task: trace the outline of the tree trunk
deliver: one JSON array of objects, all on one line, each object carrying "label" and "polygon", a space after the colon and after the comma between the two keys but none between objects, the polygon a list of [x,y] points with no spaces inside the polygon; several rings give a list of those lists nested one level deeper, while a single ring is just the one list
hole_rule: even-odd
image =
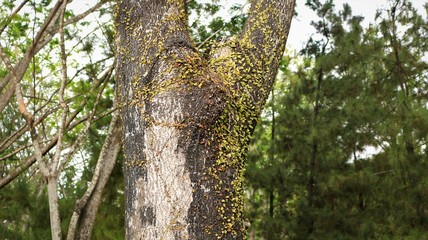
[{"label": "tree trunk", "polygon": [[294,8],[294,0],[269,1],[265,0],[253,1],[247,22],[241,35],[214,47],[210,59],[203,59],[195,47],[189,36],[185,1],[157,0],[147,0],[137,1],[123,0],[118,2],[116,14],[117,76],[119,98],[122,105],[123,139],[125,162],[126,226],[126,239],[243,239],[245,234],[242,222],[243,198],[242,189],[246,150],[255,124],[273,83],[284,48]]},{"label": "tree trunk", "polygon": [[57,189],[58,184],[58,180],[57,176],[49,176],[48,179],[48,198],[49,204],[50,220],[52,239],[54,240],[58,240],[62,239],[61,226],[59,210],[58,198]]}]

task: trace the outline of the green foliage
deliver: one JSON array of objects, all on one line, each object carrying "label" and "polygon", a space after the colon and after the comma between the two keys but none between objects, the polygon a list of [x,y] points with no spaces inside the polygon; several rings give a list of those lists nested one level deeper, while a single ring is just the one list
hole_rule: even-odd
[{"label": "green foliage", "polygon": [[225,37],[229,37],[238,33],[242,28],[246,18],[246,14],[243,10],[243,6],[239,4],[235,4],[230,7],[229,12],[231,16],[230,18],[226,18],[222,15],[218,14],[220,10],[224,10],[219,2],[219,1],[212,0],[211,3],[200,3],[194,0],[188,3],[188,7],[190,12],[190,31],[192,36],[199,47],[199,50],[203,51],[207,51],[211,46],[210,42],[217,42],[221,40]]},{"label": "green foliage", "polygon": [[418,14],[409,1],[393,1],[396,6],[395,15],[390,11],[380,12],[375,23],[363,29],[361,16],[353,16],[349,6],[345,4],[341,11],[336,12],[331,2],[308,1],[308,6],[318,13],[320,20],[312,21],[318,35],[312,37],[300,55],[283,60],[282,74],[255,134],[247,168],[248,196],[247,216],[251,223],[249,234],[269,239],[422,239],[428,228],[426,178],[427,140],[427,111],[426,86],[427,68],[427,32],[420,27],[428,21]]},{"label": "green foliage", "polygon": [[49,213],[46,195],[44,195],[44,189],[40,187],[41,181],[30,183],[21,178],[16,180],[13,185],[8,186],[0,192],[0,199],[4,204],[1,205],[1,215],[2,223],[0,226],[0,233],[4,239],[50,239],[50,227],[49,218],[45,218]]}]

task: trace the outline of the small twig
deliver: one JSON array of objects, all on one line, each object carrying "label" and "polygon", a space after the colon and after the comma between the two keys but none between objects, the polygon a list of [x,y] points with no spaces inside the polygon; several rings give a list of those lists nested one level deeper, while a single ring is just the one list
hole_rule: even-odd
[{"label": "small twig", "polygon": [[398,170],[397,169],[393,169],[391,170],[387,170],[379,172],[373,173],[374,175],[378,175],[386,173],[394,172]]},{"label": "small twig", "polygon": [[86,123],[85,127],[80,133],[74,143],[70,148],[70,150],[64,160],[59,167],[59,168],[63,169],[66,164],[71,160],[71,158],[75,153],[78,148],[78,147],[83,140],[87,133],[91,125],[91,123],[94,118],[96,114],[96,110],[98,106],[104,89],[108,82],[109,77],[106,77],[103,85],[98,93],[97,97],[90,115],[86,121]]},{"label": "small twig", "polygon": [[46,165],[43,161],[43,158],[41,152],[41,148],[38,139],[37,133],[33,124],[34,122],[34,116],[28,111],[25,103],[23,97],[20,83],[17,79],[17,76],[15,71],[11,64],[9,59],[4,52],[3,48],[0,43],[0,56],[8,69],[9,73],[13,76],[12,82],[15,82],[15,93],[18,103],[18,108],[21,113],[26,121],[29,127],[35,153],[35,155],[41,171],[44,176],[49,176],[49,171]]},{"label": "small twig", "polygon": [[12,20],[15,15],[20,11],[29,0],[24,0],[12,14],[11,12],[11,14],[5,22],[3,26],[0,29],[0,35],[1,35],[8,25]]},{"label": "small twig", "polygon": [[221,31],[225,28],[223,27],[221,27],[221,28],[217,30],[217,31],[212,34],[201,43],[197,46],[197,50],[198,49],[205,45],[207,42]]},{"label": "small twig", "polygon": [[23,150],[24,150],[32,146],[31,144],[27,144],[22,146],[21,146],[18,148],[14,149],[14,151],[12,151],[12,152],[5,155],[0,158],[0,161],[6,160],[11,157],[15,155]]}]

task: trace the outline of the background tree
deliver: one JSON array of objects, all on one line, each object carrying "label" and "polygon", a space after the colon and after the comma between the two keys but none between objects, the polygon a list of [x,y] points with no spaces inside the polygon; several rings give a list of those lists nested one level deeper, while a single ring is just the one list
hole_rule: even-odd
[{"label": "background tree", "polygon": [[[283,59],[283,80],[279,82],[270,103],[273,108],[267,110],[256,133],[247,170],[249,189],[247,213],[252,222],[250,231],[254,237],[261,236],[267,239],[393,239],[421,239],[427,230],[426,217],[426,207],[420,202],[426,200],[426,191],[418,184],[426,181],[422,172],[426,164],[426,135],[422,126],[426,126],[426,58],[426,43],[426,30],[422,26],[427,21],[414,9],[409,1],[391,1],[389,8],[379,10],[374,22],[365,29],[362,25],[363,17],[353,16],[349,5],[344,5],[339,12],[334,9],[333,1],[308,1],[307,5],[316,11],[320,19],[312,22],[318,33],[312,37],[300,55]],[[274,154],[266,154],[273,148]]]}]

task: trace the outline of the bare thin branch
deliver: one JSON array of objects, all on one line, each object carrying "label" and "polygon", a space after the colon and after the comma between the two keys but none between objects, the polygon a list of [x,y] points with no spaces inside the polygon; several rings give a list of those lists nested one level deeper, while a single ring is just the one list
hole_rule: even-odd
[{"label": "bare thin branch", "polygon": [[60,37],[61,59],[61,63],[62,69],[61,67],[62,75],[61,84],[59,92],[59,99],[61,110],[62,108],[61,120],[58,127],[58,139],[57,148],[52,160],[52,169],[55,173],[59,166],[59,161],[61,154],[62,150],[63,136],[66,125],[67,116],[68,108],[64,98],[65,89],[67,81],[67,57],[65,48],[64,25],[64,12],[66,8],[66,0],[64,6],[61,12],[60,21]]},{"label": "bare thin branch", "polygon": [[29,126],[36,158],[40,169],[42,173],[46,178],[49,174],[49,170],[46,165],[43,161],[43,157],[41,153],[41,150],[37,134],[33,124],[34,122],[34,116],[30,113],[28,111],[22,95],[22,92],[20,82],[16,80],[18,78],[16,73],[12,66],[10,61],[8,57],[4,54],[3,48],[0,43],[0,56],[8,69],[10,74],[13,76],[13,82],[15,82],[15,93],[18,103],[18,108],[21,113],[26,121],[28,126]]},{"label": "bare thin branch", "polygon": [[207,42],[220,32],[225,28],[223,27],[221,27],[221,28],[217,30],[217,31],[213,33],[207,38],[197,46],[198,49],[205,45]]},{"label": "bare thin branch", "polygon": [[[104,89],[107,83],[108,83],[109,77],[105,77],[104,83],[97,95],[97,97],[90,115],[86,122],[85,127],[80,133],[75,141],[71,147],[69,152],[62,163],[60,167],[62,170],[65,166],[70,160],[77,150],[80,144],[86,136],[89,129],[92,121],[93,119],[96,115],[96,110],[98,106]],[[112,73],[111,71],[110,74]]]},{"label": "bare thin branch", "polygon": [[[28,131],[28,125],[24,125],[12,134],[5,139],[0,143],[0,152],[3,151],[9,147],[21,136],[27,131]],[[90,91],[92,91],[99,87],[99,85],[109,78],[110,78],[111,75],[114,69],[114,64],[107,68],[99,80],[93,81],[93,83],[92,87]],[[58,107],[50,109],[49,109],[44,113],[36,120],[34,120],[34,126],[37,126],[39,124],[51,114],[57,111]],[[75,118],[80,112],[82,107],[86,105],[88,99],[84,99],[80,104],[77,111],[73,113],[73,116],[67,120],[67,126],[70,124],[71,120]],[[38,109],[35,111],[38,112],[45,107],[48,103],[45,104]],[[72,100],[70,99],[71,100],[67,100],[66,104]],[[82,121],[84,121],[88,118],[83,118],[86,119]],[[47,101],[50,102],[50,99]],[[53,97],[52,95],[51,98]]]},{"label": "bare thin branch", "polygon": [[[14,68],[17,76],[17,80],[20,81],[26,71],[33,56],[34,55],[43,48],[46,44],[50,42],[54,35],[59,32],[59,27],[50,24],[56,22],[59,16],[57,13],[59,5],[63,0],[58,1],[45,22],[37,34],[30,48],[26,52],[23,58],[18,62]],[[0,95],[0,113],[9,103],[11,98],[12,98],[15,87],[15,83],[10,81],[13,77],[9,74],[1,81],[0,89],[0,93],[3,92],[5,93]],[[92,7],[83,13],[72,18],[68,20],[64,23],[64,26],[75,23],[82,19],[91,13],[95,11],[108,1],[100,1]],[[4,87],[7,90],[3,91]]]},{"label": "bare thin branch", "polygon": [[[7,185],[17,177],[23,172],[36,162],[36,158],[34,154],[25,160],[23,164],[15,169],[11,172],[5,177],[0,180],[0,189]],[[85,116],[71,123],[77,116],[80,111],[76,111],[68,118],[67,123],[67,132],[73,129],[77,126],[89,119],[90,115]],[[42,150],[42,156],[46,155],[56,144],[58,139],[56,134],[50,141]],[[96,118],[94,118],[92,122],[94,122],[111,114],[119,108],[113,108],[109,110],[98,114]]]},{"label": "bare thin branch", "polygon": [[8,69],[10,73],[13,77],[13,81],[16,82],[15,85],[16,86],[15,93],[18,103],[18,108],[21,113],[25,119],[30,129],[30,132],[32,137],[33,145],[37,160],[39,164],[40,169],[44,176],[48,176],[49,172],[47,167],[43,160],[41,153],[39,144],[37,134],[33,125],[34,116],[28,112],[27,108],[22,95],[21,85],[17,80],[17,76],[14,70],[8,57],[4,54],[3,48],[0,43],[0,56]]},{"label": "bare thin branch", "polygon": [[15,10],[8,18],[0,29],[0,35],[1,35],[8,25],[12,20],[15,15],[22,9],[29,0],[24,0]]},{"label": "bare thin branch", "polygon": [[32,140],[35,154],[37,162],[42,173],[46,178],[50,175],[49,170],[46,164],[43,160],[43,156],[41,150],[41,148],[39,142],[38,135],[33,124],[33,122],[34,116],[27,111],[26,105],[22,96],[22,92],[20,83],[18,81],[16,84],[15,94],[18,102],[18,106],[19,110],[26,120],[28,127],[29,125]]},{"label": "bare thin branch", "polygon": [[38,43],[41,39],[45,33],[45,32],[49,25],[51,25],[52,22],[55,22],[54,19],[56,20],[59,16],[58,17],[58,12],[60,9],[63,3],[63,0],[58,0],[43,24],[40,28],[35,38],[34,39],[32,44],[29,50],[31,56],[33,55],[34,51],[36,48]]},{"label": "bare thin branch", "polygon": [[27,145],[23,145],[13,150],[12,152],[1,157],[0,160],[1,161],[5,160],[9,158],[26,149],[32,146],[30,145],[32,144],[25,144]]},{"label": "bare thin branch", "polygon": [[57,136],[58,136],[57,147],[56,151],[52,159],[50,167],[51,173],[48,179],[48,195],[50,214],[51,232],[53,240],[61,240],[62,238],[61,222],[59,210],[58,198],[58,194],[57,190],[58,186],[58,178],[60,173],[57,168],[59,164],[59,161],[62,149],[63,138],[63,134],[66,126],[67,110],[67,106],[64,100],[64,96],[65,88],[67,80],[67,69],[65,49],[64,28],[64,13],[66,9],[67,0],[65,0],[62,4],[60,8],[60,37],[61,59],[62,71],[62,75],[61,86],[59,92],[59,100],[62,111],[60,124]]},{"label": "bare thin branch", "polygon": [[0,113],[5,108],[10,101],[11,97],[13,96],[12,92],[16,89],[15,84],[21,80],[27,69],[31,60],[37,51],[38,43],[45,32],[46,28],[52,23],[50,22],[55,22],[56,18],[60,16],[56,13],[64,0],[59,0],[51,11],[49,15],[46,19],[44,23],[41,27],[33,41],[32,45],[30,47],[26,52],[22,60],[17,64],[15,68],[13,68],[15,76],[14,75],[15,81],[9,82],[13,78],[12,73],[9,68],[9,73],[3,80],[0,87],[2,87],[0,91],[1,93],[8,84],[5,94],[1,95],[0,102]]},{"label": "bare thin branch", "polygon": [[[36,162],[36,158],[34,154],[25,160],[23,164],[15,169],[6,176],[4,178],[0,179],[0,189],[7,185],[8,184],[21,174],[21,173],[25,171]],[[51,149],[56,145],[56,136],[53,140],[42,149],[42,155],[44,155]]]}]

